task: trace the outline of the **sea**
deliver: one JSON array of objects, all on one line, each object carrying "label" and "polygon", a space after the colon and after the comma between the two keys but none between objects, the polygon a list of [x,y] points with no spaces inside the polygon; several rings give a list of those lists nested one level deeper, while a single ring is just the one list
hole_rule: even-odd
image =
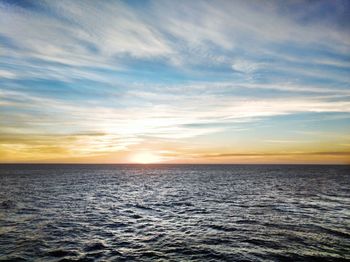
[{"label": "sea", "polygon": [[16,165],[0,165],[0,261],[350,261],[350,166],[320,165],[96,165],[37,164]]}]

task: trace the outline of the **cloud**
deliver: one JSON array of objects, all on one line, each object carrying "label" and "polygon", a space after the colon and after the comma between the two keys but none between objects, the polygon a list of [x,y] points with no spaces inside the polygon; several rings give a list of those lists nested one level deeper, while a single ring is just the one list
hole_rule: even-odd
[{"label": "cloud", "polygon": [[[350,36],[344,13],[349,7],[346,2],[292,3],[281,4],[277,1],[199,1],[148,1],[137,4],[126,1],[41,1],[23,5],[19,2],[0,1],[0,106],[3,113],[0,117],[2,127],[4,147],[25,153],[31,148],[54,155],[67,154],[87,155],[126,150],[151,140],[157,142],[166,140],[178,142],[230,132],[234,130],[249,130],[251,123],[259,123],[268,119],[278,122],[277,117],[292,115],[299,116],[308,113],[330,113],[346,115],[350,113],[350,79],[348,73],[350,69]],[[76,134],[102,134],[98,135],[80,135]]]},{"label": "cloud", "polygon": [[344,152],[330,151],[314,152],[310,151],[312,152],[286,152],[266,153],[227,153],[221,154],[223,153],[217,153],[201,155],[197,155],[196,157],[201,158],[212,158],[231,157],[257,157],[278,156],[303,156],[308,155],[308,156],[312,155],[316,155],[337,156],[350,156],[350,152]]},{"label": "cloud", "polygon": [[0,79],[2,78],[6,78],[11,79],[16,77],[16,74],[10,71],[6,70],[0,70]]},{"label": "cloud", "polygon": [[[188,3],[188,1],[179,1],[175,4],[171,1],[163,1],[162,3],[154,2],[153,5],[155,12],[155,21],[162,20],[160,26],[162,30],[182,40],[189,45],[197,45],[205,47],[208,42],[226,50],[249,48],[256,48],[261,51],[270,43],[295,43],[324,45],[332,49],[337,48],[341,51],[349,50],[349,33],[343,28],[334,31],[333,25],[317,23],[323,20],[320,15],[315,22],[306,24],[299,23],[298,19],[290,13],[281,15],[280,8],[277,2],[268,3],[232,1],[199,1]],[[338,43],[338,46],[333,46],[334,41]],[[306,8],[305,13],[309,12]]]},{"label": "cloud", "polygon": [[246,73],[251,73],[257,70],[260,66],[259,64],[250,62],[246,60],[236,60],[232,65],[232,69],[239,72]]},{"label": "cloud", "polygon": [[[350,113],[350,101],[333,101],[325,99],[303,98],[293,98],[253,99],[246,97],[228,98],[207,96],[192,96],[186,98],[174,96],[174,100],[166,105],[148,105],[125,108],[119,108],[91,105],[86,101],[77,107],[74,102],[68,102],[56,99],[34,96],[22,92],[8,91],[0,93],[0,95],[5,103],[5,109],[9,106],[18,109],[14,112],[9,111],[7,116],[3,116],[2,120],[5,126],[16,125],[20,129],[34,128],[40,130],[45,127],[48,132],[58,133],[53,130],[62,130],[58,127],[67,127],[74,122],[75,128],[86,132],[102,132],[107,134],[120,136],[121,139],[131,137],[140,138],[146,135],[160,138],[181,139],[222,131],[236,123],[249,122],[268,117],[308,112],[335,112]],[[205,127],[197,128],[200,123],[213,125]],[[36,114],[40,115],[40,120],[34,120]],[[231,124],[228,126],[221,126],[225,122]],[[41,108],[48,108],[44,113]],[[31,112],[30,114],[24,112]]]},{"label": "cloud", "polygon": [[264,140],[264,142],[271,143],[285,144],[292,143],[290,144],[306,143],[310,143],[310,141],[294,140],[285,140],[275,139],[271,139],[269,140]]},{"label": "cloud", "polygon": [[9,38],[19,46],[23,55],[42,60],[75,66],[98,65],[104,65],[110,63],[110,59],[115,55],[129,55],[137,57],[162,56],[171,51],[158,33],[140,20],[137,15],[121,2],[108,2],[96,4],[93,0],[82,3],[67,1],[62,1],[55,3],[51,1],[43,1],[37,3],[39,10],[45,10],[45,12],[37,12],[32,9],[26,9],[11,3],[2,3],[0,7],[1,21],[0,34],[4,37]]}]

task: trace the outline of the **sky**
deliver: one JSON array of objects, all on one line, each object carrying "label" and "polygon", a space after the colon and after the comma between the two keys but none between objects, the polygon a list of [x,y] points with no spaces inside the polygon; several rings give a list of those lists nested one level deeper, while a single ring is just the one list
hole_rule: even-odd
[{"label": "sky", "polygon": [[168,0],[92,1],[34,1],[0,0],[0,162],[9,163],[49,162],[54,163],[319,163],[350,164],[350,1],[329,0],[325,1],[223,1],[219,0],[177,1]]}]

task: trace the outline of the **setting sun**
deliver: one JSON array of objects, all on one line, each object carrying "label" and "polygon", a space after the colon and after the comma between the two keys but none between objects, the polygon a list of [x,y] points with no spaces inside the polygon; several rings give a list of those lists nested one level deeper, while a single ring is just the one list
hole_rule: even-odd
[{"label": "setting sun", "polygon": [[161,160],[160,156],[157,155],[150,152],[139,152],[131,157],[130,162],[134,163],[143,164],[148,164],[160,162]]}]

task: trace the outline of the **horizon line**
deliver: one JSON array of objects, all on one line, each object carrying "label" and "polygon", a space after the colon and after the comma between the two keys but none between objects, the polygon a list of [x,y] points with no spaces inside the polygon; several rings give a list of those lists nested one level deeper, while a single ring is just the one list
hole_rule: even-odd
[{"label": "horizon line", "polygon": [[136,165],[140,166],[159,165],[315,165],[323,166],[328,165],[335,165],[350,166],[350,163],[90,163],[83,162],[79,163],[61,162],[54,163],[56,162],[51,162],[47,163],[43,162],[17,162],[19,163],[13,162],[0,162],[0,165]]}]

